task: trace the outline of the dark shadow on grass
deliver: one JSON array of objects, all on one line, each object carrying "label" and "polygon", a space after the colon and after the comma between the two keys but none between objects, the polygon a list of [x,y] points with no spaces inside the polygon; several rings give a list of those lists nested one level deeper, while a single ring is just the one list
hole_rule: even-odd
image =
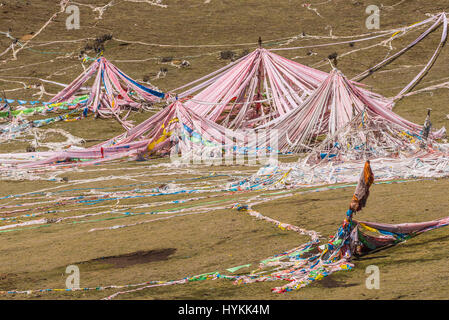
[{"label": "dark shadow on grass", "polygon": [[176,248],[167,248],[163,249],[144,251],[140,251],[114,256],[104,257],[98,258],[83,262],[80,264],[88,264],[97,263],[113,265],[116,268],[123,268],[134,265],[147,263],[168,260],[170,256],[176,252]]},{"label": "dark shadow on grass", "polygon": [[408,247],[418,247],[429,243],[433,243],[437,241],[442,241],[449,240],[449,235],[445,235],[447,236],[444,236],[436,238],[432,238],[425,241],[421,241],[414,243],[410,243],[404,244]]},{"label": "dark shadow on grass", "polygon": [[357,257],[355,256],[353,257],[354,261],[360,261],[376,259],[385,258],[390,257],[385,255],[383,256],[367,256]]},{"label": "dark shadow on grass", "polygon": [[345,288],[350,287],[357,286],[360,284],[356,283],[345,283],[341,281],[338,281],[334,279],[331,277],[326,277],[318,282],[317,281],[317,286],[323,287],[326,288]]}]

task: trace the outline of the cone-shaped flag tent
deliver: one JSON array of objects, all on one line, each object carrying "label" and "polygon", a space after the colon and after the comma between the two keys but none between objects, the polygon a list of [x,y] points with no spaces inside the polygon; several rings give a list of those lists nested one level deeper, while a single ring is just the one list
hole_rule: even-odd
[{"label": "cone-shaped flag tent", "polygon": [[101,145],[102,146],[120,143],[120,144],[129,143],[140,139],[147,140],[147,148],[141,151],[148,154],[163,154],[172,153],[171,148],[176,145],[177,152],[186,155],[194,149],[202,150],[208,147],[212,148],[216,147],[220,149],[232,148],[245,142],[245,134],[232,131],[210,120],[203,118],[184,106],[179,100],[177,100],[153,116],[127,132]]},{"label": "cone-shaped flag tent", "polygon": [[12,164],[19,168],[33,168],[51,165],[58,166],[97,164],[102,162],[130,156],[161,155],[167,155],[189,157],[188,160],[222,160],[223,156],[237,154],[247,155],[251,152],[243,146],[247,140],[247,135],[234,132],[210,120],[205,119],[184,107],[180,101],[176,101],[145,121],[126,132],[116,137],[95,146],[85,149],[73,148],[58,152],[40,152],[20,154],[9,154],[7,159],[3,158],[1,162]]},{"label": "cone-shaped flag tent", "polygon": [[72,101],[75,97],[91,78],[94,77],[93,85],[89,89],[89,94],[87,99],[79,103],[79,107],[86,108],[102,117],[109,117],[113,116],[117,117],[123,107],[127,106],[133,108],[144,108],[140,102],[155,103],[166,96],[155,89],[148,88],[140,84],[128,76],[103,57],[97,59],[80,75],[70,84],[51,99],[52,103]]},{"label": "cone-shaped flag tent", "polygon": [[436,143],[433,139],[424,137],[421,132],[417,133],[406,129],[398,125],[364,111],[357,115],[352,121],[332,135],[327,137],[319,146],[315,147],[305,160],[309,164],[315,164],[319,162],[328,160],[349,162],[367,159],[409,159],[421,157],[436,159],[440,157],[448,155],[447,145]]},{"label": "cone-shaped flag tent", "polygon": [[260,123],[264,123],[284,114],[302,104],[306,97],[311,94],[326,77],[326,73],[300,64],[277,55],[263,48],[259,48],[246,56],[227,66],[213,73],[175,90],[177,91],[203,81],[180,94],[180,98],[190,97],[190,100],[185,103],[186,107],[190,108],[198,114],[202,116],[231,128],[253,127]]},{"label": "cone-shaped flag tent", "polygon": [[[231,64],[208,75],[174,90],[178,91],[189,87],[191,88],[178,95],[182,98],[190,98],[185,104],[199,115],[230,128],[254,128],[286,114],[302,105],[307,97],[311,95],[329,75],[325,72],[308,67],[275,54],[266,49],[260,48]],[[385,107],[392,105],[392,101],[378,95],[366,92],[381,105]]]},{"label": "cone-shaped flag tent", "polygon": [[[421,125],[415,124],[401,117],[388,108],[375,96],[371,95],[369,91],[363,90],[349,80],[338,70],[334,69],[318,88],[301,107],[293,110],[287,114],[259,128],[276,130],[279,137],[279,151],[285,151],[296,152],[302,150],[306,150],[322,141],[328,136],[333,136],[359,115],[363,113],[365,117],[360,117],[360,121],[365,121],[364,125],[381,132],[380,130],[395,127],[394,132],[406,132],[411,135],[419,135],[423,128]],[[443,128],[438,131],[430,132],[429,138],[441,138],[445,133],[445,129]],[[366,122],[367,117],[373,120]]]}]

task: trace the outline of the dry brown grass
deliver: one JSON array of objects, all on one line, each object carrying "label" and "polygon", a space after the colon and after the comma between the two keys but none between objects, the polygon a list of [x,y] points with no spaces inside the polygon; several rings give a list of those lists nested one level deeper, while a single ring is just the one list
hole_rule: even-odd
[{"label": "dry brown grass", "polygon": [[[93,228],[150,220],[152,216],[138,216],[105,221],[89,218],[83,223],[60,223],[37,229],[0,233],[0,290],[51,288],[62,288],[65,284],[65,267],[70,264],[78,264],[81,271],[81,286],[139,283],[144,281],[176,279],[212,271],[224,272],[226,268],[258,261],[303,243],[308,240],[228,208],[234,203],[261,192],[237,194],[218,193],[225,208],[204,213],[114,230],[87,232]],[[166,0],[167,9],[134,3],[120,2],[106,11],[102,20],[95,20],[96,15],[89,7],[81,6],[81,30],[65,30],[65,17],[61,16],[29,44],[55,40],[71,40],[97,36],[111,32],[117,39],[169,44],[224,44],[256,42],[259,35],[264,39],[278,39],[300,34],[329,35],[326,25],[332,26],[333,34],[349,36],[368,32],[364,26],[366,6],[376,2],[370,1],[334,0],[325,5],[312,4],[324,18],[301,6],[304,1],[237,0],[215,1],[205,4],[203,0]],[[269,291],[278,283],[266,283],[238,286],[224,280],[191,283],[184,285],[151,289],[123,296],[127,299],[438,299],[447,299],[448,229],[441,229],[413,239],[404,244],[357,261],[354,270],[335,274],[300,291],[277,296]],[[168,68],[167,77],[151,81],[164,91],[170,90],[219,68],[229,62],[219,59],[219,51],[232,49],[238,54],[255,46],[207,48],[162,48],[108,41],[105,56],[132,77],[141,80],[144,76],[156,74],[162,66]],[[360,215],[360,219],[395,223],[424,221],[448,215],[447,179],[374,186],[367,207]],[[104,165],[81,172],[67,173],[69,183],[45,181],[0,181],[0,195],[16,194],[50,188],[107,187],[134,183],[153,182],[155,187],[170,180],[205,175],[213,171],[245,176],[255,171],[258,167],[234,167],[203,168],[195,173],[180,171],[174,176],[160,176],[145,163],[130,162]],[[333,234],[343,219],[353,188],[294,196],[258,205],[255,209],[268,216],[328,235]],[[24,49],[17,60],[0,65],[0,79],[15,76],[42,78],[68,83],[83,70],[77,57],[86,41],[31,48],[45,53]],[[432,54],[439,40],[439,30],[413,50],[364,82],[386,96],[393,96],[413,77]],[[19,38],[38,29],[59,8],[46,1],[22,1],[17,0],[0,7],[0,32],[12,28],[14,36]],[[432,94],[423,94],[404,99],[397,104],[395,111],[418,124],[423,122],[427,107],[433,107],[433,123],[436,128],[446,124],[448,92],[440,89]],[[425,13],[437,13],[447,8],[445,0],[425,1],[407,1],[392,9],[383,8],[381,16],[381,29],[409,25],[426,17]],[[72,123],[58,123],[53,126],[89,140],[106,139],[121,133],[122,129],[115,121],[89,119]],[[384,46],[341,57],[338,67],[351,78],[382,59],[388,51]],[[369,41],[351,48],[347,45],[313,49],[318,55],[306,56],[306,50],[281,52],[285,56],[310,66],[317,64],[335,51],[340,54],[374,44]],[[107,291],[0,296],[5,299],[83,299],[102,298],[115,291]],[[448,49],[445,48],[439,60],[419,88],[448,77]],[[103,257],[129,255],[137,252],[147,252],[148,259],[124,266],[97,260]],[[381,272],[381,290],[365,289],[365,267],[371,264],[379,265]],[[74,180],[133,173],[143,174],[137,181],[121,179],[74,185]],[[119,203],[128,206],[192,197],[184,195],[125,200]],[[161,57],[187,58],[192,67],[179,69],[158,62]],[[53,217],[77,215],[88,211],[87,206],[79,203],[64,207],[68,212],[47,215]],[[0,144],[0,152],[24,151],[26,144]],[[397,51],[417,36],[417,32],[392,43]],[[31,89],[8,94],[10,98],[33,99]],[[316,40],[301,40],[291,45],[307,45],[320,42]],[[149,114],[136,114],[132,117],[137,123],[147,118]],[[1,88],[8,89],[17,88],[17,84],[0,82]],[[10,42],[3,35],[0,39],[0,47],[5,48]],[[46,90],[54,93],[60,88],[45,83]],[[229,178],[215,180],[211,185],[220,186]],[[83,1],[78,2],[104,5],[108,1]],[[398,0],[386,0],[381,2],[385,6],[396,4]],[[154,59],[141,62],[120,62],[116,60],[140,60],[148,58]],[[201,186],[198,182],[189,181],[178,185]],[[0,200],[0,205],[27,201]],[[178,205],[163,205],[159,209],[170,209]],[[325,63],[320,69],[328,71],[330,67]],[[162,257],[154,252],[170,252]],[[74,53],[69,57],[62,57],[66,53]],[[208,199],[192,202],[196,205]],[[34,84],[35,80],[22,80]],[[413,67],[396,70],[404,66]],[[88,212],[99,212],[100,208]]]}]

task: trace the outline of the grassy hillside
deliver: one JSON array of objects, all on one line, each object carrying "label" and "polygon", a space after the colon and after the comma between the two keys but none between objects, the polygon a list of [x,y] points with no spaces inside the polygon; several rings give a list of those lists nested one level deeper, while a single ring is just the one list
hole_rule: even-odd
[{"label": "grassy hillside", "polygon": [[[0,290],[54,288],[65,287],[65,266],[72,264],[80,266],[82,287],[174,279],[215,271],[225,272],[230,267],[259,261],[305,242],[307,238],[254,219],[231,208],[233,203],[247,200],[255,196],[265,197],[262,192],[230,194],[218,191],[224,183],[253,174],[259,167],[180,168],[152,166],[169,160],[156,160],[149,163],[121,162],[63,173],[69,182],[41,181],[0,181],[0,197],[45,189],[42,195],[0,200],[0,218],[32,214],[51,219],[110,211],[103,215],[68,220],[43,227],[0,233]],[[61,87],[43,80],[69,84],[89,63],[82,60],[84,54],[95,58],[96,52],[92,48],[96,38],[112,34],[112,39],[104,42],[104,56],[133,78],[153,84],[163,91],[170,91],[228,64],[231,60],[221,58],[221,51],[233,51],[237,57],[254,49],[260,35],[266,48],[309,46],[346,40],[373,33],[365,27],[366,7],[376,3],[381,9],[381,30],[403,27],[425,19],[429,13],[434,14],[448,9],[447,0],[385,0],[381,1],[347,0],[246,0],[163,0],[156,6],[153,1],[135,0],[70,1],[80,9],[80,30],[66,30],[67,13],[60,13],[46,26],[51,16],[60,10],[59,1],[28,0],[0,0],[0,72],[0,87],[12,99],[49,100],[51,95],[35,96],[40,90],[32,86],[42,84],[48,94],[55,94]],[[209,281],[145,290],[122,297],[147,299],[447,299],[446,286],[449,238],[447,229],[442,229],[421,236],[399,246],[356,261],[354,270],[335,274],[302,290],[282,295],[272,294],[269,289],[281,283],[263,283],[240,286],[224,281]],[[446,179],[373,186],[367,209],[360,214],[366,220],[398,223],[425,221],[449,215]],[[353,193],[353,187],[319,193],[299,194],[258,205],[254,208],[269,217],[321,232],[324,237],[333,234],[342,220]],[[383,46],[376,40],[334,46],[282,51],[278,54],[324,71],[331,70],[326,57],[334,52],[338,53],[338,68],[350,78],[367,69],[405,46],[423,32],[422,28]],[[439,42],[441,33],[441,27],[415,48],[363,82],[374,91],[389,97],[396,95],[428,62]],[[170,219],[151,221],[161,216],[124,216],[116,210],[146,210],[149,205],[160,211],[177,209],[181,206],[167,201],[192,198],[197,195],[177,195],[118,200],[114,198],[141,188],[156,188],[173,180],[177,186],[192,189],[206,187],[213,189],[206,199],[191,200],[192,206],[205,206],[204,202],[213,201],[205,212],[182,216],[172,213],[163,214]],[[433,109],[432,120],[434,127],[448,126],[449,90],[441,89],[405,98],[397,103],[394,111],[414,122],[423,123],[428,106]],[[122,127],[113,120],[89,120],[58,123],[54,125],[87,140],[104,140],[122,132]],[[0,295],[1,299],[102,298],[118,290],[22,295]],[[449,48],[445,47],[435,66],[416,89],[449,81]],[[115,199],[89,205],[81,202],[66,202],[69,196],[86,196],[87,192],[79,188],[107,188],[91,192],[97,195],[103,192]],[[381,272],[381,290],[367,290],[365,286],[365,268],[371,264],[379,265]],[[11,50],[6,51],[13,41],[4,34],[9,28],[11,36],[26,44],[14,58]],[[12,142],[0,145],[0,152],[24,151],[28,144]],[[127,228],[88,232],[92,229],[132,223],[141,223]],[[140,112],[131,117],[137,123],[147,118],[149,114]],[[225,176],[203,181],[194,179],[207,176],[214,172]],[[46,194],[49,190],[71,190],[64,193]],[[189,61],[190,67],[177,67],[182,60]],[[30,217],[20,217],[17,222],[30,221]],[[144,187],[123,185],[149,183]],[[166,75],[157,77],[162,68]]]}]

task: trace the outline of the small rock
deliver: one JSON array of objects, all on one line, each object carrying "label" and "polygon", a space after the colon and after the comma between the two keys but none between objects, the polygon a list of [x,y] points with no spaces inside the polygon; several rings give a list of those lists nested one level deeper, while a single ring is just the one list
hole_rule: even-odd
[{"label": "small rock", "polygon": [[220,58],[223,60],[231,60],[235,59],[236,55],[237,56],[235,52],[228,50],[224,51],[221,51],[220,54]]},{"label": "small rock", "polygon": [[165,63],[173,61],[173,57],[162,57],[161,60],[162,63]]}]

